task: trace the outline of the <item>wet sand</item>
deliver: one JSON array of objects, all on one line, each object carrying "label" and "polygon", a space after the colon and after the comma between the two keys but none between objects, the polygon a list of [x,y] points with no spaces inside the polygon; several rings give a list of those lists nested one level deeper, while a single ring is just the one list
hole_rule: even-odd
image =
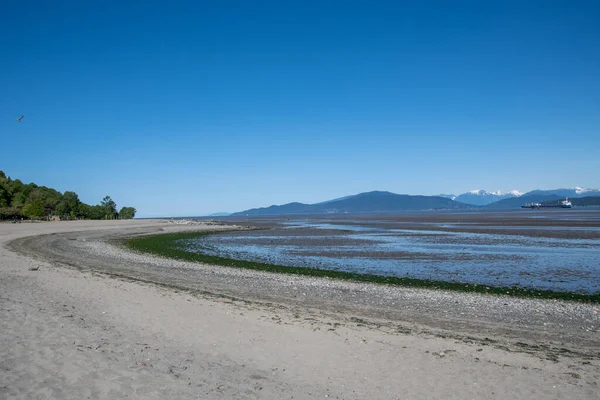
[{"label": "wet sand", "polygon": [[84,222],[0,225],[0,372],[0,398],[257,398],[272,399],[337,398],[341,399],[468,398],[600,398],[599,305],[412,289],[229,269],[134,254],[106,242],[126,234],[201,229],[223,229],[219,226],[177,226],[159,221]]},{"label": "wet sand", "polygon": [[180,243],[188,251],[264,263],[405,278],[412,278],[481,285],[488,287],[518,287],[523,289],[592,294],[600,293],[600,213],[586,210],[569,210],[539,211],[524,210],[520,212],[492,213],[472,213],[376,216],[344,215],[258,219],[256,223],[269,230],[229,233],[184,241]]},{"label": "wet sand", "polygon": [[574,209],[516,210],[501,212],[455,212],[451,213],[437,212],[426,213],[422,212],[407,213],[394,215],[362,214],[301,215],[290,217],[235,217],[219,218],[226,223],[239,224],[247,224],[260,227],[270,228],[294,221],[302,221],[343,225],[350,223],[359,226],[393,229],[429,230],[433,228],[443,231],[452,232],[470,232],[537,237],[578,239],[600,239],[600,207],[590,207],[583,209]]}]

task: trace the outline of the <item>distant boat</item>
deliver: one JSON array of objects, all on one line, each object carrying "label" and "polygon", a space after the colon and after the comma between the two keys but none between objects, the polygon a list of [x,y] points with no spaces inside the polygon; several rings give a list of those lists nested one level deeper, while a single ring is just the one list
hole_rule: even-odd
[{"label": "distant boat", "polygon": [[565,208],[572,208],[572,202],[567,199],[569,198],[566,198],[566,199],[560,202],[560,207]]},{"label": "distant boat", "polygon": [[538,209],[541,207],[541,203],[535,203],[531,202],[533,203],[528,203],[521,205],[521,208],[527,208],[532,209],[536,208]]}]

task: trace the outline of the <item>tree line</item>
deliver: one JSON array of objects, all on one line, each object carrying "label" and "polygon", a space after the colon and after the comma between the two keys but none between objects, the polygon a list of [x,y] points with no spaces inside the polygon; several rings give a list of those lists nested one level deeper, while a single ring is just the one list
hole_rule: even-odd
[{"label": "tree line", "polygon": [[0,170],[0,219],[13,219],[18,218],[39,219],[57,216],[66,219],[132,219],[137,211],[134,207],[123,207],[117,212],[117,204],[108,196],[104,197],[98,205],[89,205],[80,201],[78,194],[70,190],[63,193],[44,186],[39,186],[34,183],[25,184],[18,179],[13,180]]}]

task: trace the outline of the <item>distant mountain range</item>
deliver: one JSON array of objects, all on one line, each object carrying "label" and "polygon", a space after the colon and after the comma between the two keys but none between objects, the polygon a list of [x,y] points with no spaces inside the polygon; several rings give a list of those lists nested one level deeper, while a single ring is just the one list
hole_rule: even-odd
[{"label": "distant mountain range", "polygon": [[210,217],[216,217],[227,216],[231,215],[231,213],[225,212],[217,212],[207,215]]},{"label": "distant mountain range", "polygon": [[503,193],[499,191],[493,192],[488,192],[484,190],[474,190],[458,195],[459,196],[451,195],[441,195],[444,197],[450,198],[453,200],[467,204],[476,205],[486,205],[503,199],[517,197],[518,197],[524,194],[516,190],[507,193]]},{"label": "distant mountain range", "polygon": [[541,190],[536,190],[525,193],[515,190],[509,192],[503,193],[499,191],[493,192],[488,192],[484,190],[474,190],[459,195],[445,194],[439,196],[450,198],[453,200],[467,204],[483,206],[497,202],[501,200],[521,197],[531,195],[537,195],[546,196],[553,195],[565,198],[576,198],[586,196],[591,196],[600,194],[600,189],[587,189],[579,187],[567,189]]},{"label": "distant mountain range", "polygon": [[498,201],[484,206],[485,209],[495,210],[520,208],[521,205],[528,203],[537,203],[548,202],[558,200],[563,200],[566,198],[553,194],[526,194],[519,197],[507,198]]},{"label": "distant mountain range", "polygon": [[574,188],[565,189],[543,190],[534,190],[527,193],[527,195],[537,194],[546,195],[556,195],[560,197],[576,198],[590,196],[600,196],[600,189],[587,189],[579,187]]},{"label": "distant mountain range", "polygon": [[[595,206],[600,205],[600,196],[587,196],[583,197],[570,199],[571,202],[574,207]],[[559,206],[563,199],[561,197],[560,199],[547,201],[542,203],[543,206]]]},{"label": "distant mountain range", "polygon": [[[493,210],[519,208],[522,204],[532,202],[551,202],[566,198],[580,198],[585,196],[585,201],[577,202],[583,205],[600,205],[600,189],[585,189],[577,187],[571,189],[537,190],[526,193],[522,193],[516,190],[507,193],[495,192],[487,192],[483,190],[472,191],[458,196],[449,195],[429,196],[397,194],[384,191],[374,191],[348,196],[313,204],[294,202],[282,205],[274,205],[267,207],[251,209],[228,215],[235,216],[256,216],[306,214],[366,213],[389,213],[405,211],[430,210],[450,210],[487,209]],[[223,216],[228,213],[217,213],[210,216]]]},{"label": "distant mountain range", "polygon": [[299,214],[355,213],[360,212],[395,212],[409,210],[434,210],[447,209],[451,210],[468,209],[472,206],[457,202],[450,199],[438,196],[418,196],[395,194],[390,192],[380,191],[375,191],[349,196],[335,200],[313,204],[307,204],[295,202],[282,205],[274,205],[269,207],[252,209],[232,214],[232,216],[276,215]]}]

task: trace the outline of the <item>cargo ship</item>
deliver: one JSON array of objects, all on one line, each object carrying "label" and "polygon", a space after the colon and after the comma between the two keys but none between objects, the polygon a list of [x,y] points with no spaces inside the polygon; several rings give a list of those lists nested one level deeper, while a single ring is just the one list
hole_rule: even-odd
[{"label": "cargo ship", "polygon": [[531,202],[533,203],[528,203],[521,205],[521,208],[538,209],[542,206],[541,203],[535,203]]},{"label": "cargo ship", "polygon": [[521,208],[531,209],[550,208],[572,208],[573,206],[571,201],[567,197],[565,200],[559,201],[558,200],[545,202],[542,203],[538,202],[534,202],[528,203],[521,205]]},{"label": "cargo ship", "polygon": [[572,202],[567,199],[569,198],[566,198],[566,199],[560,202],[560,207],[563,208],[572,208]]}]

